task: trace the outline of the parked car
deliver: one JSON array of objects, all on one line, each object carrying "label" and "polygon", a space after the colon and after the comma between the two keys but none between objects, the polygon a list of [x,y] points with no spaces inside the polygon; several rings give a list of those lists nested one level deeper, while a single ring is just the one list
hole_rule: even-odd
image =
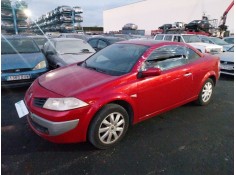
[{"label": "parked car", "polygon": [[136,24],[130,23],[128,23],[124,25],[122,29],[125,30],[137,30],[138,26]]},{"label": "parked car", "polygon": [[80,39],[70,38],[53,38],[49,40],[51,41],[46,42],[43,47],[42,49],[44,54],[45,54],[49,64],[50,68],[56,68],[68,65],[69,64],[75,63],[83,61],[95,52],[95,51],[87,42]]},{"label": "parked car", "polygon": [[56,12],[57,10],[57,14],[60,13],[66,13],[71,12],[74,10],[69,6],[64,5],[62,6],[57,7]]},{"label": "parked car", "polygon": [[48,71],[48,64],[45,57],[33,39],[29,38],[25,36],[2,36],[1,39],[1,83],[2,87],[15,87],[29,85],[39,76]]},{"label": "parked car", "polygon": [[77,6],[73,7],[74,12],[77,13],[83,13],[83,9],[81,7]]},{"label": "parked car", "polygon": [[49,40],[49,37],[45,35],[35,35],[33,36],[28,36],[28,37],[33,39],[36,43],[40,49],[42,49],[44,44]]},{"label": "parked car", "polygon": [[182,42],[187,43],[194,47],[201,52],[204,53],[216,54],[224,52],[223,51],[223,47],[218,45],[206,43],[201,42],[201,41],[197,35],[187,34],[157,34],[154,38],[154,40],[160,40],[169,41]]},{"label": "parked car", "polygon": [[133,41],[125,41],[113,44],[96,53],[81,63],[72,65],[52,71],[41,77],[27,90],[22,106],[26,105],[29,110],[28,121],[32,130],[42,137],[52,142],[63,143],[82,142],[88,140],[96,147],[102,149],[110,148],[118,143],[125,135],[130,125],[132,125],[192,101],[196,101],[201,105],[207,105],[211,100],[215,85],[219,77],[219,58],[209,54],[202,54],[189,45],[182,43],[165,42],[137,40]]},{"label": "parked car", "polygon": [[221,74],[235,75],[234,74],[234,46],[233,46],[227,51],[217,55],[218,56],[220,57],[220,62]]},{"label": "parked car", "polygon": [[14,25],[13,21],[5,21],[1,20],[1,28],[3,29],[10,30],[14,30]]},{"label": "parked car", "polygon": [[226,51],[230,49],[233,45],[228,43],[221,39],[216,37],[209,37],[201,35],[198,35],[202,42],[206,43],[215,44],[223,46],[223,51]]},{"label": "parked car", "polygon": [[196,20],[192,21],[185,26],[185,29],[188,30],[201,31],[201,30],[206,32],[210,31],[208,30],[214,27],[209,23],[209,21],[207,20]]},{"label": "parked car", "polygon": [[165,24],[161,26],[160,25],[159,29],[166,30],[172,28],[172,24]]},{"label": "parked car", "polygon": [[122,38],[109,36],[110,37],[105,36],[95,37],[97,36],[93,37],[89,39],[88,40],[87,42],[97,51],[98,51],[110,45],[120,41],[124,41],[125,39]]},{"label": "parked car", "polygon": [[134,38],[130,35],[126,34],[115,34],[111,36],[122,38],[126,40],[128,40]]},{"label": "parked car", "polygon": [[224,37],[223,40],[230,44],[234,44],[234,37]]}]

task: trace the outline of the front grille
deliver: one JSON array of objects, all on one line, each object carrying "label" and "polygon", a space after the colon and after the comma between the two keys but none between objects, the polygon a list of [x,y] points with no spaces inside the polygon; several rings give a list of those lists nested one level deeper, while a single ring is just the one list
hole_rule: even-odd
[{"label": "front grille", "polygon": [[32,69],[30,68],[23,68],[19,69],[12,69],[6,70],[2,70],[2,73],[16,73],[23,72],[32,71]]},{"label": "front grille", "polygon": [[222,61],[220,61],[221,64],[234,65],[234,62]]},{"label": "front grille", "polygon": [[231,70],[221,69],[222,73],[223,72],[234,74],[234,70]]},{"label": "front grille", "polygon": [[48,98],[34,98],[33,102],[34,106],[41,107],[42,108],[45,103],[47,99]]}]

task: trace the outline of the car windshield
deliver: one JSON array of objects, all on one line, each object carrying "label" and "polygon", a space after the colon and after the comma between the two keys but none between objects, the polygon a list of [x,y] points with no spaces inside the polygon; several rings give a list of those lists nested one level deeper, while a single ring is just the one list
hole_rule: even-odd
[{"label": "car windshield", "polygon": [[45,45],[43,44],[47,42],[47,38],[34,38],[34,42],[35,41],[37,45]]},{"label": "car windshield", "polygon": [[188,43],[201,42],[201,41],[198,36],[194,35],[182,35],[184,39],[185,42]]},{"label": "car windshield", "polygon": [[189,23],[200,23],[202,21],[200,20],[195,20],[191,22]]},{"label": "car windshield", "polygon": [[24,38],[13,38],[15,39],[2,38],[1,41],[1,54],[9,54],[26,53],[31,53],[40,52],[40,50],[38,46],[36,44],[32,39]]},{"label": "car windshield", "polygon": [[82,40],[63,40],[65,41],[60,41],[56,42],[56,49],[59,54],[73,54],[89,52],[95,52],[95,50],[86,42]]},{"label": "car windshield", "polygon": [[84,66],[90,69],[94,69],[94,70],[115,76],[119,76],[127,73],[130,72],[133,67],[137,61],[141,56],[148,48],[148,46],[139,45],[131,44],[118,44],[118,43],[109,46],[96,53],[86,60],[83,65]]},{"label": "car windshield", "polygon": [[228,43],[221,39],[216,37],[213,37],[209,39],[212,40],[213,43],[220,45],[228,45]]},{"label": "car windshield", "polygon": [[235,46],[231,47],[228,51],[230,52],[234,52],[234,47]]}]

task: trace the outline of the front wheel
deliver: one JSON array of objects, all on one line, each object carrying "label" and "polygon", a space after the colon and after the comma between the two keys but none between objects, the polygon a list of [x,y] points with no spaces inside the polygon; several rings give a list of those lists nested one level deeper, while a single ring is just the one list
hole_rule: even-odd
[{"label": "front wheel", "polygon": [[204,84],[202,88],[200,93],[199,94],[198,98],[197,103],[202,106],[209,104],[210,100],[211,101],[214,85],[214,81],[213,83],[212,79],[207,79]]},{"label": "front wheel", "polygon": [[109,104],[105,106],[97,113],[90,126],[88,136],[89,141],[96,147],[100,149],[106,149],[111,147],[118,143],[124,136],[128,128],[129,122],[129,117],[127,112],[122,106],[115,104]]}]

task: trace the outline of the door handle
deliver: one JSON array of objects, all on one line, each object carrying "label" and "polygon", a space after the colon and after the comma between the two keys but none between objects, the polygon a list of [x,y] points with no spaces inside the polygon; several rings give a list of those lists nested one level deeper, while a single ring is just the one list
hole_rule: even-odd
[{"label": "door handle", "polygon": [[187,77],[192,75],[192,73],[188,73],[190,72],[186,73],[185,72],[184,76]]}]

